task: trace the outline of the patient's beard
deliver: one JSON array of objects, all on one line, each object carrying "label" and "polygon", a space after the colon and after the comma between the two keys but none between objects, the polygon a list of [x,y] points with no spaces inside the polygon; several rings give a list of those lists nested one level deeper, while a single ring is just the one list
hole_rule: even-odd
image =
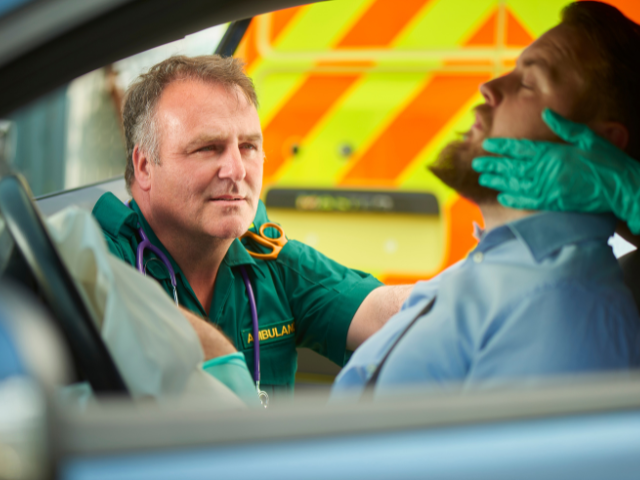
[{"label": "patient's beard", "polygon": [[484,122],[483,129],[485,133],[478,139],[471,140],[472,136],[471,131],[464,135],[462,140],[455,140],[448,144],[440,153],[437,160],[428,167],[441,181],[458,192],[462,196],[479,205],[489,205],[497,203],[498,191],[481,186],[478,182],[479,174],[471,166],[472,160],[479,156],[494,156],[482,148],[482,142],[490,130],[490,118],[486,111],[481,110],[482,106],[476,109],[483,117]]}]

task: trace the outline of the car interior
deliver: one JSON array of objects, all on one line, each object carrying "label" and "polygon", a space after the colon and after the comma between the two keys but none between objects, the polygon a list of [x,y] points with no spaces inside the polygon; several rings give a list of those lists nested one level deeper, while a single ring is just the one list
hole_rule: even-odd
[{"label": "car interior", "polygon": [[[73,480],[117,478],[255,478],[327,478],[423,478],[425,464],[434,478],[602,478],[615,469],[617,478],[635,478],[640,467],[640,379],[636,373],[564,379],[532,388],[525,386],[481,392],[433,395],[422,391],[410,392],[391,401],[359,405],[326,405],[326,392],[318,394],[318,387],[297,394],[294,402],[263,411],[215,412],[199,397],[175,406],[131,401],[127,387],[96,327],[96,323],[49,236],[43,219],[72,205],[90,211],[100,196],[109,191],[124,202],[129,198],[121,176],[77,188],[34,196],[25,179],[2,160],[0,175],[0,278],[6,285],[0,289],[0,315],[16,320],[28,317],[53,325],[52,338],[45,340],[60,347],[44,354],[45,363],[65,365],[66,382],[88,381],[99,401],[80,410],[64,404],[47,388],[0,383],[0,406],[7,398],[24,420],[19,432],[0,410],[0,459],[5,445],[36,468],[5,478],[57,478]],[[0,48],[0,90],[12,93],[0,96],[0,118],[79,76],[107,64],[216,25],[229,24],[215,52],[232,55],[254,16],[307,3],[299,0],[101,0],[90,2],[67,0],[33,0],[0,18]],[[624,277],[640,310],[640,256],[636,250],[619,258]],[[301,351],[300,369],[319,375],[336,375],[338,367]],[[28,332],[12,327],[8,334],[20,345],[35,345]],[[439,212],[436,198],[421,196],[425,211]],[[23,400],[37,397],[36,403]]]}]

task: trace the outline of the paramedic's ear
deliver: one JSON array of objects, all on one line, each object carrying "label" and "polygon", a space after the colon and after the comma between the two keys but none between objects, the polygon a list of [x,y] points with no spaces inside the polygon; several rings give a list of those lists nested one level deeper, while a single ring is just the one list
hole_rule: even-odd
[{"label": "paramedic's ear", "polygon": [[135,145],[132,155],[132,160],[134,172],[135,180],[139,187],[144,191],[148,191],[151,186],[150,176],[151,174],[151,161],[148,157],[145,152],[140,149],[139,145]]},{"label": "paramedic's ear", "polygon": [[625,150],[629,141],[629,132],[626,126],[618,122],[608,121],[601,121],[593,123],[595,124],[591,127],[593,131],[610,142],[621,150]]}]

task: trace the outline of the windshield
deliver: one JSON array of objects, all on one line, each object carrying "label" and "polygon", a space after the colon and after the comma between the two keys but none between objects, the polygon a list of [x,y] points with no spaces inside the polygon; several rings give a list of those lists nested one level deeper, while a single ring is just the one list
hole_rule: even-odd
[{"label": "windshield", "polygon": [[[212,304],[232,297],[207,299],[211,308],[206,313],[226,312],[221,324],[245,356],[252,374],[261,363],[254,357],[256,337],[264,342],[262,384],[287,393],[331,385],[349,357],[363,363],[354,368],[366,371],[369,358],[347,349],[343,337],[339,349],[327,349],[331,339],[311,337],[315,327],[339,316],[329,307],[347,305],[339,300],[327,301],[326,310],[313,308],[311,295],[303,301],[296,291],[284,287],[309,282],[337,295],[352,292],[367,296],[354,285],[363,278],[373,286],[416,285],[413,300],[428,298],[433,285],[467,260],[466,268],[480,269],[492,264],[492,255],[474,251],[483,233],[472,226],[484,222],[478,206],[444,184],[427,168],[459,134],[472,128],[476,119],[473,108],[485,100],[478,87],[510,72],[524,49],[557,23],[559,13],[567,1],[500,2],[493,0],[464,2],[464,16],[457,0],[397,2],[390,0],[345,0],[297,7],[253,17],[234,55],[243,61],[257,92],[266,159],[263,169],[259,213],[263,226],[267,221],[281,224],[291,244],[336,269],[324,271],[311,261],[298,272],[291,267],[275,294],[290,295],[276,308],[264,300],[263,282],[254,283],[258,307],[268,311],[254,331],[248,301]],[[129,199],[123,180],[126,158],[121,112],[124,93],[139,74],[174,54],[199,55],[215,52],[228,26],[221,25],[105,66],[80,77],[9,116],[0,126],[0,149],[11,165],[25,176],[35,196],[43,201],[76,197],[69,203],[90,209],[108,191],[117,208]],[[509,306],[511,318],[524,318],[519,309],[526,309],[532,318],[553,318],[542,310],[548,301],[531,295],[526,305],[513,293],[519,284],[505,268],[503,276],[493,273],[487,281],[469,286],[466,280],[476,278],[475,270],[458,276],[454,296],[439,295],[434,314],[453,298],[465,300],[464,305],[449,304],[448,312],[463,312],[468,324],[479,325],[490,298]],[[562,272],[572,270],[561,262],[585,263],[567,255],[552,256],[555,245],[538,249]],[[414,345],[415,350],[459,352],[456,336],[445,349],[442,343]],[[499,260],[512,267],[511,254],[521,262],[534,262],[530,250],[511,252]],[[53,195],[116,177],[117,189],[102,185],[62,195]],[[164,281],[163,262],[149,263],[149,276]],[[349,304],[349,316],[339,331],[344,335],[359,306]],[[598,245],[613,271],[618,267],[606,245]],[[613,251],[619,256],[634,248],[617,239]],[[521,266],[521,279],[530,278],[538,263]],[[479,329],[474,328],[475,335],[464,347],[484,345]],[[561,231],[564,221],[546,222],[547,232]],[[592,297],[583,292],[584,299],[572,301],[586,310]],[[187,283],[179,294],[181,301],[193,294]],[[582,313],[553,311],[563,320]],[[216,206],[243,200],[216,198]],[[549,322],[549,338],[558,338],[552,329],[558,322]],[[205,144],[198,155],[216,150]],[[539,357],[544,357],[544,343],[539,343]],[[178,195],[171,197],[172,208],[178,204]],[[623,308],[635,308],[627,297]],[[517,339],[528,339],[528,333],[518,333]],[[245,287],[239,283],[238,295],[244,295]],[[194,308],[208,305],[193,300]],[[236,329],[236,318],[246,323]],[[316,328],[324,334],[331,328]]]}]

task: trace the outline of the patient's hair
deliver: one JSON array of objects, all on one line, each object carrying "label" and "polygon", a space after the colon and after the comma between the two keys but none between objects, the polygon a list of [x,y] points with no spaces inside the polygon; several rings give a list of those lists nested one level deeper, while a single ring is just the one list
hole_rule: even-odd
[{"label": "patient's hair", "polygon": [[591,43],[593,55],[591,60],[583,64],[590,82],[588,103],[592,110],[598,113],[602,120],[617,121],[625,125],[629,131],[629,143],[626,150],[629,155],[640,161],[640,26],[625,16],[615,7],[597,1],[582,1],[569,4],[562,12],[562,25],[566,25],[574,28]]},{"label": "patient's hair", "polygon": [[159,164],[159,134],[155,117],[156,106],[164,90],[173,82],[181,80],[199,80],[221,85],[231,92],[238,86],[250,103],[257,107],[258,101],[253,82],[243,71],[243,63],[238,59],[222,57],[218,55],[206,55],[197,57],[173,56],[155,65],[146,73],[139,76],[126,92],[123,114],[123,119],[127,152],[127,160],[125,172],[125,181],[129,194],[134,177],[132,154],[136,144],[154,163]]}]

